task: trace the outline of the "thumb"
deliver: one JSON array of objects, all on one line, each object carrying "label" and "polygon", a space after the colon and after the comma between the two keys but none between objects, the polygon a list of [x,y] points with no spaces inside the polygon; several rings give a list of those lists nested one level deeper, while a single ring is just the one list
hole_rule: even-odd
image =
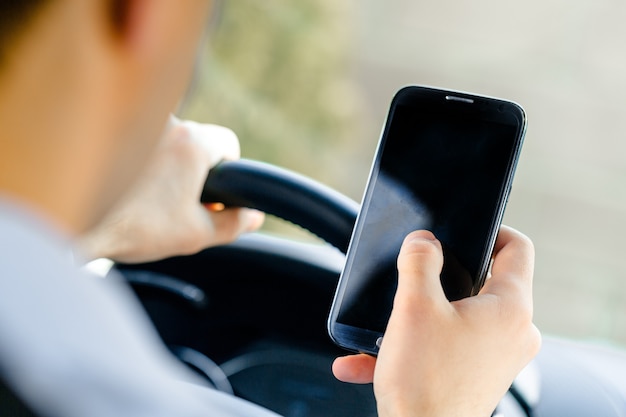
[{"label": "thumb", "polygon": [[398,269],[398,289],[396,297],[408,297],[414,302],[420,299],[433,301],[438,300],[447,301],[440,282],[440,276],[443,265],[443,254],[441,244],[431,232],[422,230],[413,232],[406,237],[401,248],[397,263]]}]

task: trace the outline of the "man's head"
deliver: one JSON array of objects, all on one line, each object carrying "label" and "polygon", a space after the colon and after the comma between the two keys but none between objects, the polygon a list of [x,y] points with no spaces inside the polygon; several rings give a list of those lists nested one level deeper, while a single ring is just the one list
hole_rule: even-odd
[{"label": "man's head", "polygon": [[15,38],[27,24],[35,13],[40,10],[43,5],[48,0],[23,0],[19,1],[9,0],[0,0],[0,64],[4,59],[7,47],[11,45],[11,39]]},{"label": "man's head", "polygon": [[168,113],[174,109],[188,82],[210,4],[210,0],[24,0],[18,1],[0,0],[0,193],[27,202],[74,234],[89,227],[102,216],[127,188],[141,169],[157,142],[166,123]]}]

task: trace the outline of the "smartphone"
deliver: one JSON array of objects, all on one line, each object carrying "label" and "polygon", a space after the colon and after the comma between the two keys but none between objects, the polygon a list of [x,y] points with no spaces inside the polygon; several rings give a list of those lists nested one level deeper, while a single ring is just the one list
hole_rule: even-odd
[{"label": "smartphone", "polygon": [[526,115],[519,105],[509,101],[459,92],[416,86],[402,88],[393,98],[373,163],[363,201],[346,256],[346,263],[340,278],[328,321],[328,331],[334,342],[346,349],[377,355],[391,311],[397,284],[397,257],[404,238],[412,231],[421,229],[430,230],[442,244],[445,259],[440,281],[447,297],[451,301],[477,294],[483,284],[489,268],[496,236],[501,223],[526,129]]}]

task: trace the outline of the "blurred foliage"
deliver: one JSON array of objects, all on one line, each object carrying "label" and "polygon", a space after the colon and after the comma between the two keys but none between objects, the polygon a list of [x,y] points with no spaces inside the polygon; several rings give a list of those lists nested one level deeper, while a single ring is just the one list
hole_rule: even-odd
[{"label": "blurred foliage", "polygon": [[[358,135],[359,95],[350,72],[352,44],[351,14],[356,4],[350,1],[316,0],[303,0],[296,2],[281,0],[237,0],[218,3],[212,26],[208,30],[207,41],[201,52],[195,82],[189,93],[182,112],[182,117],[228,126],[236,132],[240,139],[243,157],[266,161],[294,170],[341,189],[341,184],[350,184],[350,180],[345,178],[347,168],[339,161],[348,158],[355,139]],[[266,229],[295,235],[292,229],[286,229],[272,219],[268,219]]]},{"label": "blurred foliage", "polygon": [[187,101],[183,116],[201,121],[221,124],[232,128],[240,138],[243,156],[270,162],[302,172],[324,181],[333,181],[319,168],[328,160],[333,148],[353,140],[358,119],[358,94],[349,71],[352,32],[350,26],[351,1],[303,0],[296,2],[281,0],[239,0],[220,3],[199,67],[196,83]]}]

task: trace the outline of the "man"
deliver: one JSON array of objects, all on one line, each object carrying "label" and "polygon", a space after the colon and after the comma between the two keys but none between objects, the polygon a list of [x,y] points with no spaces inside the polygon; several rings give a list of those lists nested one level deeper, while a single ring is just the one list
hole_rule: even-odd
[{"label": "man", "polygon": [[[208,0],[24,0],[20,2],[0,0],[0,277],[0,383],[16,402],[37,416],[264,416],[272,413],[217,392],[196,387],[194,377],[168,354],[122,281],[93,279],[75,266],[76,257],[104,255],[127,261],[139,261],[195,251],[206,246],[234,239],[239,233],[259,227],[263,215],[249,210],[206,211],[197,200],[209,167],[222,158],[238,158],[236,138],[227,130],[169,118],[189,81],[198,42],[210,7]],[[400,279],[392,316],[378,359],[359,354],[337,359],[332,370],[339,379],[354,383],[373,382],[380,416],[488,416],[513,379],[538,350],[540,337],[532,322],[532,244],[518,232],[503,227],[497,242],[492,276],[479,296],[453,303],[446,301],[438,279],[442,264],[441,246],[431,233],[418,230],[405,239],[398,261]]]}]

